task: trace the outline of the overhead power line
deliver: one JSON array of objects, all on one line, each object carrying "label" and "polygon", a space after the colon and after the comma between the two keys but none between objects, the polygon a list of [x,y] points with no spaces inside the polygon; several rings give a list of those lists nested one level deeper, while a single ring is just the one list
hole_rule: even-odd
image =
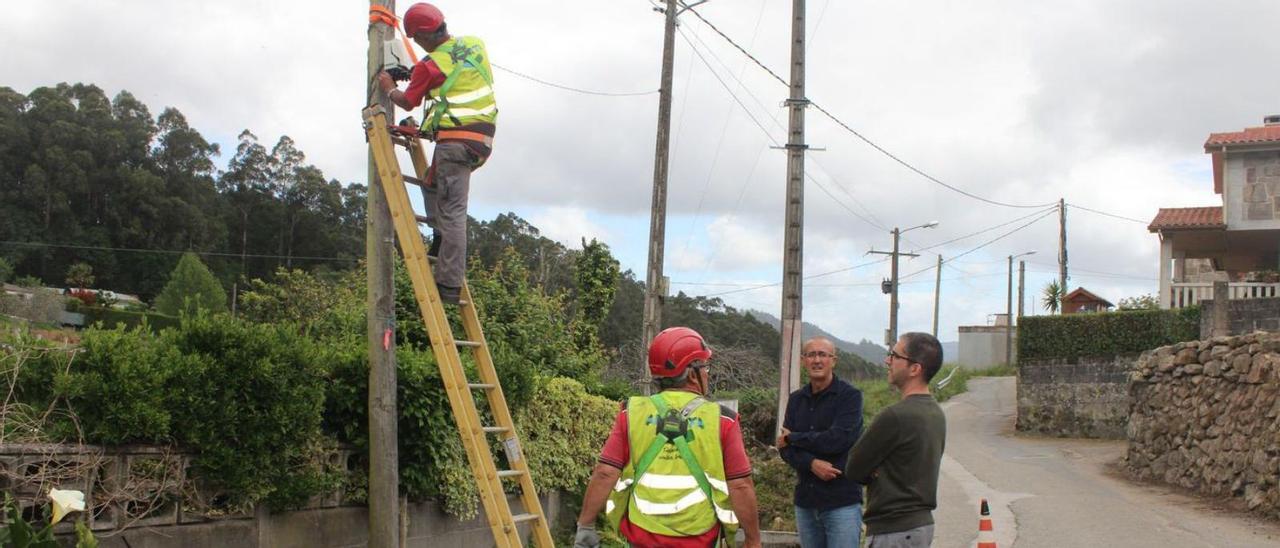
[{"label": "overhead power line", "polygon": [[273,255],[269,254],[247,254],[188,250],[169,250],[113,247],[66,244],[59,244],[43,242],[15,241],[0,241],[0,245],[9,245],[27,247],[49,247],[58,248],[146,253],[165,254],[184,254],[189,252],[198,255],[206,256],[258,258],[337,261],[342,262],[358,262],[357,258]]},{"label": "overhead power line", "polygon": [[[1049,210],[1028,222],[1000,235],[977,246],[952,257],[946,259],[942,262],[945,264],[977,251],[1010,235],[1022,230],[1043,219],[1054,214],[1056,210]],[[899,281],[934,269],[936,265],[932,265],[923,269],[899,277]]]},{"label": "overhead power line", "polygon": [[1111,213],[1081,206],[1071,203],[1067,203],[1066,205],[1072,208],[1081,210],[1096,214],[1132,222],[1141,224],[1145,226],[1151,222]]},{"label": "overhead power line", "polygon": [[[1054,205],[1055,202],[1040,204],[1016,204],[994,200],[977,195],[949,184],[927,173],[884,148],[853,128],[817,103],[810,100],[811,105],[838,125],[850,133],[887,157],[928,180],[967,197],[998,206],[1017,208],[1040,208]],[[788,82],[705,18],[694,9],[687,9],[700,20],[735,48],[776,80],[784,85],[788,85]]]},{"label": "overhead power line", "polygon": [[590,90],[583,89],[547,81],[492,62],[489,62],[493,67],[516,76],[544,85],[559,89],[588,95],[618,97],[639,96],[657,94],[659,90],[642,91],[634,92],[610,92]]}]

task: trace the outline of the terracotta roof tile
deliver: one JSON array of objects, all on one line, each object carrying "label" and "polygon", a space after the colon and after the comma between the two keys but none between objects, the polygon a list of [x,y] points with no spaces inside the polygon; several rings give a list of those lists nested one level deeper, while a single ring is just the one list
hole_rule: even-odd
[{"label": "terracotta roof tile", "polygon": [[1161,208],[1147,229],[1151,232],[1156,232],[1162,230],[1175,230],[1217,228],[1225,228],[1226,226],[1223,220],[1223,209],[1220,205],[1211,207],[1171,208]]},{"label": "terracotta roof tile", "polygon": [[1267,126],[1250,128],[1238,132],[1212,133],[1204,145],[1207,151],[1212,147],[1248,144],[1266,144],[1273,143],[1280,144],[1280,125]]}]

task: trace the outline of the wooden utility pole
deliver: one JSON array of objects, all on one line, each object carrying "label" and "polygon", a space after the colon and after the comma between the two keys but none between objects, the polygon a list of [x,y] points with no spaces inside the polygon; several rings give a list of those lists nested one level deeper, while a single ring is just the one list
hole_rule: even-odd
[{"label": "wooden utility pole", "polygon": [[783,284],[782,288],[780,361],[779,410],[776,431],[781,432],[787,401],[792,390],[799,386],[799,367],[802,338],[802,295],[804,184],[804,156],[806,148],[804,130],[804,110],[809,103],[805,93],[805,0],[793,0],[793,11],[791,51],[790,93],[786,103],[790,109],[788,142],[785,147],[788,155],[785,215],[784,224]]},{"label": "wooden utility pole", "polygon": [[943,258],[940,254],[937,259],[935,286],[934,307],[932,330],[932,335],[936,338],[938,334],[939,312],[940,290],[940,283],[941,279]]},{"label": "wooden utility pole", "polygon": [[[399,530],[396,375],[394,329],[395,323],[393,274],[394,230],[386,197],[381,186],[371,148],[368,155],[367,221],[366,232],[367,291],[367,328],[369,363],[368,404],[369,452],[369,475],[368,498],[369,520],[369,548],[396,548],[399,544]],[[370,23],[368,31],[368,55],[367,74],[362,84],[371,101],[375,99],[389,113],[395,112],[388,96],[372,83],[383,65],[384,41],[395,38],[395,29],[383,23]],[[370,6],[382,6],[395,12],[394,0],[371,0]]]},{"label": "wooden utility pole", "polygon": [[[1058,206],[1059,212],[1060,235],[1059,242],[1059,283],[1061,295],[1065,296],[1068,291],[1068,263],[1067,244],[1066,225],[1065,200],[1060,198]],[[1059,303],[1059,311],[1061,311],[1061,303]]]},{"label": "wooden utility pole", "polygon": [[[646,348],[659,331],[662,321],[662,309],[666,294],[663,272],[668,173],[674,54],[674,39],[678,6],[676,0],[666,0],[662,67],[659,100],[658,122],[654,164],[649,247],[643,322],[642,347]],[[643,379],[649,379],[647,364],[642,364]],[[644,393],[649,393],[650,383],[645,382]]]}]

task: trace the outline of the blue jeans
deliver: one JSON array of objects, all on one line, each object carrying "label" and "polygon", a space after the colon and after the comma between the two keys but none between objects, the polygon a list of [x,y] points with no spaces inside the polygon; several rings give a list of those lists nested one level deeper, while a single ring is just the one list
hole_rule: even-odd
[{"label": "blue jeans", "polygon": [[796,522],[801,542],[802,548],[855,548],[859,546],[862,527],[862,508],[860,503],[847,506],[828,509],[814,509],[795,507]]}]

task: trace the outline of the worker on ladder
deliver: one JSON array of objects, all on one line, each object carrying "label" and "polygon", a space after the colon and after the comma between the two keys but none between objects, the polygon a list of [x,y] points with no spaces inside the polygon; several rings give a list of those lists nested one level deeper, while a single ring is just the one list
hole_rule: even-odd
[{"label": "worker on ladder", "polygon": [[424,111],[421,135],[436,142],[429,173],[422,187],[427,209],[427,221],[434,231],[429,255],[439,257],[435,277],[442,302],[454,304],[458,302],[465,273],[467,234],[467,205],[471,172],[481,166],[491,154],[498,110],[492,86],[492,74],[486,48],[479,38],[468,36],[453,37],[449,33],[441,11],[429,3],[416,3],[408,9],[403,18],[403,31],[429,54],[414,66],[407,89],[401,93],[390,74],[384,71],[378,74],[379,85],[393,103],[405,110],[411,110],[428,98],[432,101]]},{"label": "worker on ladder", "polygon": [[596,548],[600,541],[593,525],[601,510],[633,547],[712,547],[726,541],[729,546],[739,525],[744,529],[746,547],[759,547],[761,542],[753,480],[736,412],[705,399],[709,391],[709,364],[712,352],[698,332],[685,327],[672,327],[657,334],[649,348],[648,360],[650,372],[661,391],[651,397],[630,397],[617,416],[585,493],[574,548]]}]

